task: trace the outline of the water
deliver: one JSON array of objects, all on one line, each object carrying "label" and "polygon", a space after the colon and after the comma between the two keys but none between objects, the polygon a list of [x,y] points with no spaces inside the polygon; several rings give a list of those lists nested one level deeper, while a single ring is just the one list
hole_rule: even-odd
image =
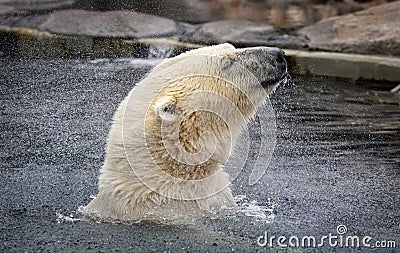
[{"label": "water", "polygon": [[150,59],[160,59],[172,57],[175,52],[174,53],[174,48],[167,45],[150,45],[149,48],[149,50],[147,58]]},{"label": "water", "polygon": [[250,200],[252,201],[247,200],[246,196],[244,195],[236,195],[235,199],[239,207],[238,213],[243,213],[243,214],[249,217],[255,217],[256,220],[260,222],[273,222],[275,215],[274,213],[275,203],[271,202],[271,199],[267,199],[266,203],[263,204],[265,205],[260,205],[257,200]]},{"label": "water", "polygon": [[[0,76],[1,132],[0,136],[1,232],[0,252],[43,251],[59,252],[84,251],[92,252],[127,251],[141,252],[162,251],[182,252],[209,251],[267,252],[267,248],[258,246],[257,239],[265,234],[280,236],[322,236],[331,233],[337,235],[337,226],[346,225],[348,235],[370,236],[377,240],[398,240],[400,236],[399,190],[400,180],[399,170],[400,154],[399,135],[400,129],[399,96],[388,92],[393,84],[360,83],[317,77],[310,78],[296,77],[294,86],[281,87],[271,97],[276,113],[278,127],[276,148],[271,162],[264,176],[255,186],[249,186],[248,181],[259,139],[259,122],[255,119],[250,127],[254,147],[250,152],[246,167],[233,183],[232,188],[240,207],[239,212],[223,217],[206,218],[195,224],[184,226],[180,225],[154,224],[143,222],[136,224],[107,224],[76,220],[72,216],[79,206],[87,204],[97,192],[98,171],[104,159],[106,137],[110,127],[111,118],[119,103],[138,80],[144,77],[148,70],[160,61],[156,59],[103,59],[88,61],[83,60],[23,61],[1,59],[0,64]],[[333,249],[339,252],[349,252],[351,249]],[[325,245],[322,250],[333,251]]]}]

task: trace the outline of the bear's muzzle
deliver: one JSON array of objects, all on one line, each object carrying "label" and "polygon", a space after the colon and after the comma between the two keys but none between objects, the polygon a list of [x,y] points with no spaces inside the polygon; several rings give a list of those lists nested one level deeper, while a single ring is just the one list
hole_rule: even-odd
[{"label": "bear's muzzle", "polygon": [[252,73],[253,73],[263,87],[268,90],[276,88],[280,84],[284,84],[292,82],[290,76],[288,73],[288,69],[287,62],[285,58],[285,53],[281,49],[273,47],[252,47],[248,48],[240,49],[237,51],[238,61],[244,66]]}]

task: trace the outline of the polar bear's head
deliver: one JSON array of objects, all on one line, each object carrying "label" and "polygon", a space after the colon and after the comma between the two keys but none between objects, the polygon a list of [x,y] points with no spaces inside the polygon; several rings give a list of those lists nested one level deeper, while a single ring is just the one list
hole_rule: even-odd
[{"label": "polar bear's head", "polygon": [[237,49],[228,43],[216,46],[196,49],[164,61],[153,69],[150,74],[136,87],[143,90],[141,94],[137,93],[134,98],[144,102],[143,97],[150,102],[147,106],[135,105],[146,110],[144,129],[147,147],[155,163],[165,172],[175,177],[186,179],[195,179],[202,178],[212,175],[218,167],[218,164],[224,164],[233,146],[242,126],[254,115],[256,110],[279,84],[288,79],[287,66],[283,51],[276,48],[260,47]]},{"label": "polar bear's head", "polygon": [[[257,47],[241,49],[237,49],[230,44],[222,44],[220,45],[202,48],[190,51],[173,58],[166,60],[155,68],[151,74],[151,78],[155,74],[162,78],[169,77],[164,82],[163,90],[158,97],[155,105],[158,116],[164,120],[170,121],[176,118],[178,110],[170,110],[179,104],[177,98],[185,96],[192,92],[202,90],[209,90],[228,97],[235,96],[235,98],[230,99],[234,104],[240,107],[246,107],[246,103],[251,102],[255,110],[265,99],[281,82],[286,81],[288,77],[287,66],[283,51],[277,48]],[[193,99],[188,107],[196,106]],[[201,104],[208,100],[205,98],[201,98]],[[238,95],[237,91],[241,91],[242,95]],[[251,100],[242,99],[243,96]],[[172,90],[172,93],[167,91]]]}]

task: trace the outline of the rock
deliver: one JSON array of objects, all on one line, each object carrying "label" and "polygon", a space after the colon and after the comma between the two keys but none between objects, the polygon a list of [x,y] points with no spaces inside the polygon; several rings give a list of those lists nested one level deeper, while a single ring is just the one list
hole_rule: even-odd
[{"label": "rock", "polygon": [[41,30],[45,30],[53,33],[73,35],[81,35],[101,37],[126,38],[141,38],[158,37],[174,35],[180,33],[175,21],[166,18],[130,11],[115,11],[101,12],[77,10],[64,10],[53,13],[49,16],[45,22],[37,27]]},{"label": "rock", "polygon": [[77,0],[76,4],[75,6],[79,9],[104,11],[119,10],[131,10],[148,14],[166,17],[178,21],[193,23],[200,23],[212,20],[212,17],[209,8],[210,4],[205,1],[191,0],[134,0],[136,1],[128,0]]},{"label": "rock", "polygon": [[5,5],[0,5],[0,15],[14,14],[18,12],[17,11],[14,7]]},{"label": "rock", "polygon": [[48,16],[49,15],[36,15],[32,14],[30,15],[4,15],[0,16],[0,25],[10,27],[33,28],[36,28],[45,21],[47,20]]},{"label": "rock", "polygon": [[275,46],[285,48],[290,48],[295,49],[302,48],[306,45],[306,41],[303,38],[286,34],[280,34],[280,30],[268,24],[251,21],[239,20],[225,20],[223,21],[216,21],[203,24],[200,28],[187,38],[188,41],[193,43],[208,44],[215,44],[229,42],[237,46]]},{"label": "rock", "polygon": [[[74,0],[1,0],[1,4],[9,7],[14,9],[14,14],[15,12],[20,13],[26,11],[38,11],[63,8],[71,6],[77,1]],[[5,13],[8,14],[10,13]]]},{"label": "rock", "polygon": [[305,36],[310,40],[309,45],[311,49],[366,54],[379,54],[400,56],[400,1],[382,5],[354,13],[325,20],[300,30],[299,34]]}]

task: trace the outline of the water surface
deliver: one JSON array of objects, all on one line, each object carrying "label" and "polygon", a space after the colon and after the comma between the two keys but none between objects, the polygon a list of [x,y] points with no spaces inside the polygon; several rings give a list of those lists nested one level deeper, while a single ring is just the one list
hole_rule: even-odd
[{"label": "water surface", "polygon": [[[265,174],[255,186],[248,186],[248,176],[251,171],[253,152],[249,157],[246,167],[231,186],[242,208],[238,214],[223,218],[205,219],[200,224],[185,226],[150,224],[144,222],[137,224],[105,224],[83,221],[71,221],[65,218],[90,201],[90,196],[96,195],[98,171],[104,159],[106,137],[111,125],[111,118],[119,103],[138,80],[140,80],[157,60],[120,59],[29,61],[2,59],[0,63],[0,102],[1,106],[0,129],[0,162],[1,201],[0,208],[1,252],[42,251],[59,252],[84,251],[93,252],[132,251],[136,252],[165,251],[179,252],[210,251],[267,252],[266,248],[258,247],[256,240],[267,231],[269,235],[298,236],[310,235],[320,237],[329,233],[337,234],[337,226],[346,225],[349,235],[370,236],[378,240],[398,240],[400,236],[400,177],[399,173],[400,129],[399,97],[388,92],[393,85],[382,83],[360,83],[317,77],[310,78],[296,77],[294,86],[281,87],[270,98],[275,109],[278,128],[276,149]],[[259,121],[254,120],[251,129],[255,152],[259,138]],[[323,251],[350,251],[325,247]]]}]

